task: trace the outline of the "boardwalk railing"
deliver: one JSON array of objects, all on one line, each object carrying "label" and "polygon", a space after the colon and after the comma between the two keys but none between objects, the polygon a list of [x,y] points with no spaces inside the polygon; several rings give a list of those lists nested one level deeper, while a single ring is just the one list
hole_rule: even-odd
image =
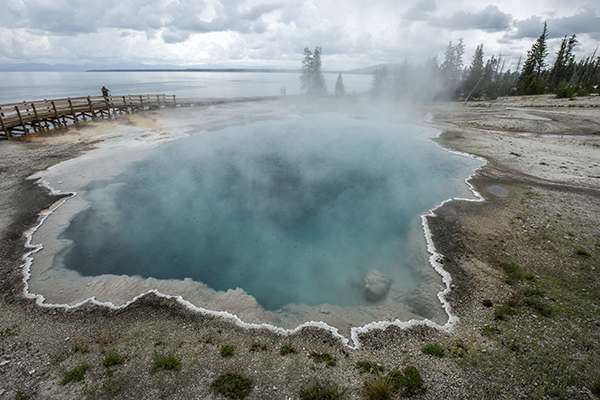
[{"label": "boardwalk railing", "polygon": [[133,95],[100,97],[84,97],[5,104],[0,105],[0,137],[10,138],[14,135],[23,135],[33,131],[47,129],[61,125],[65,125],[69,122],[75,122],[81,119],[93,118],[113,115],[117,113],[126,113],[150,109],[157,109],[165,107],[177,107],[175,95],[159,95]]}]

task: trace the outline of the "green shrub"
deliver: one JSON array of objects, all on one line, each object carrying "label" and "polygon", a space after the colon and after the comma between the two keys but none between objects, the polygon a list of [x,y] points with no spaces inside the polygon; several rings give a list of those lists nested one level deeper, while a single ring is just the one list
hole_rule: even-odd
[{"label": "green shrub", "polygon": [[221,347],[220,352],[223,358],[224,357],[233,356],[234,349],[234,345],[232,345],[226,344]]},{"label": "green shrub", "polygon": [[230,374],[232,373],[223,375],[212,382],[211,387],[214,394],[219,394],[234,399],[243,399],[249,394],[252,388],[252,381],[250,378],[246,378],[238,374]]},{"label": "green shrub", "polygon": [[292,346],[287,344],[282,346],[279,352],[280,355],[286,355],[291,353],[295,353],[297,352],[295,348]]},{"label": "green shrub", "polygon": [[178,371],[183,367],[180,361],[174,357],[173,352],[170,357],[165,357],[161,356],[155,351],[153,358],[153,365],[151,373],[155,373],[160,367],[167,370],[173,370]]},{"label": "green shrub", "polygon": [[444,355],[444,350],[441,346],[428,344],[422,348],[422,352],[426,354],[435,356],[439,357],[443,357]]},{"label": "green shrub", "polygon": [[335,386],[326,381],[315,380],[313,386],[300,392],[300,398],[303,400],[334,400],[338,399],[346,392],[347,388],[340,389],[336,384]]},{"label": "green shrub", "polygon": [[565,79],[563,79],[559,84],[556,91],[556,97],[561,98],[571,98],[575,96],[577,92],[578,87],[569,85]]},{"label": "green shrub", "polygon": [[63,371],[64,377],[59,383],[59,385],[64,385],[71,382],[81,381],[84,380],[85,374],[87,370],[91,368],[91,366],[84,362],[84,363],[78,365],[69,371]]}]

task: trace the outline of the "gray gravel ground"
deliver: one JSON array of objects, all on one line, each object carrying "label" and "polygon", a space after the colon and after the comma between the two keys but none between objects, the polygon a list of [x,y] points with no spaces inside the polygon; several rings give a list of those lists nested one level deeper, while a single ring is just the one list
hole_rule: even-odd
[{"label": "gray gravel ground", "polygon": [[[531,166],[525,175],[519,168],[511,169],[505,149],[489,147],[487,127],[479,127],[473,121],[480,118],[482,110],[460,104],[447,104],[425,110],[433,114],[432,124],[447,131],[439,140],[444,146],[486,157],[490,162],[471,182],[488,200],[482,203],[453,202],[446,205],[429,221],[437,248],[444,254],[444,265],[453,277],[453,289],[448,298],[460,321],[450,333],[423,326],[403,330],[395,327],[362,334],[360,349],[350,349],[326,331],[310,327],[284,337],[263,329],[245,330],[226,320],[190,312],[175,302],[148,295],[125,309],[115,311],[89,306],[68,310],[41,308],[22,296],[21,258],[25,252],[22,233],[35,223],[38,213],[57,200],[25,177],[93,147],[92,139],[74,143],[67,140],[15,140],[0,142],[0,235],[3,241],[0,250],[0,399],[131,399],[215,399],[224,397],[211,393],[210,383],[223,373],[237,373],[252,378],[254,386],[247,399],[298,399],[300,390],[310,387],[317,378],[348,389],[342,399],[365,399],[364,381],[369,376],[355,367],[358,361],[374,361],[386,367],[383,373],[410,365],[417,367],[428,390],[419,399],[500,398],[593,398],[594,385],[600,386],[600,322],[600,286],[598,276],[600,253],[600,197],[593,185],[567,185],[561,177],[558,183],[540,177]],[[592,154],[598,154],[598,109],[590,118],[586,104],[574,111],[572,122],[585,119],[581,126],[596,126],[596,131],[576,132],[590,136]],[[154,355],[176,357],[183,365],[179,371],[162,370],[151,373]],[[508,284],[504,263],[516,263],[533,276]],[[84,381],[59,385],[68,370],[85,363],[89,364]],[[508,101],[503,99],[486,107],[486,123],[507,113]],[[309,352],[332,354],[337,365],[328,367],[309,358]],[[102,363],[111,349],[124,356],[124,363],[107,367]],[[441,358],[422,353],[425,344],[439,344],[447,354]],[[538,311],[533,300],[552,306],[553,313],[547,317]],[[530,125],[523,125],[518,134],[504,131],[505,138],[523,139],[520,133],[527,128],[539,135]],[[220,348],[226,343],[234,346],[233,357],[221,357]],[[282,345],[293,345],[298,353],[283,356],[278,353]],[[536,98],[531,102],[545,112],[548,108]],[[498,318],[501,305],[510,310]]]}]

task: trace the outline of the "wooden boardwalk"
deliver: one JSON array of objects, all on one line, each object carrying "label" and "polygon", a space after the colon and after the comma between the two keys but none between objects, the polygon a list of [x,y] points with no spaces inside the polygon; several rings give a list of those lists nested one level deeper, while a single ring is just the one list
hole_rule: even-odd
[{"label": "wooden boardwalk", "polygon": [[222,99],[176,99],[175,95],[158,94],[160,95],[149,95],[101,96],[72,98],[5,104],[0,104],[0,137],[5,139],[24,135],[35,131],[51,129],[71,123],[99,117],[108,117],[112,115],[171,107],[212,105],[233,102],[268,100],[278,98],[277,96]]}]

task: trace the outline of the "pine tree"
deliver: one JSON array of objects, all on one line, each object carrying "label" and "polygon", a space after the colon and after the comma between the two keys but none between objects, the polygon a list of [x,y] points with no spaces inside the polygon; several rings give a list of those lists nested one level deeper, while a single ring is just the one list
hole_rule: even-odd
[{"label": "pine tree", "polygon": [[342,77],[341,73],[340,73],[337,78],[335,88],[335,95],[339,97],[345,96],[346,92],[345,93],[345,88]]},{"label": "pine tree", "polygon": [[385,64],[381,69],[375,69],[372,80],[371,85],[371,89],[374,94],[379,95],[384,94],[385,91],[390,88],[390,77],[388,69]]},{"label": "pine tree", "polygon": [[307,48],[304,49],[304,58],[302,62],[302,69],[301,67],[302,74],[300,78],[301,84],[301,90],[306,91],[307,94],[314,95],[325,95],[327,91],[325,80],[321,71],[321,47],[316,47],[313,53]]},{"label": "pine tree", "polygon": [[302,62],[302,66],[301,68],[302,74],[300,78],[301,84],[301,91],[309,91],[312,85],[314,79],[313,76],[313,54],[307,46],[304,50],[304,58]]},{"label": "pine tree", "polygon": [[518,93],[527,95],[534,94],[540,94],[545,92],[545,82],[542,76],[545,65],[545,58],[548,56],[547,43],[548,34],[546,21],[544,24],[543,32],[533,45],[530,51],[528,51],[528,56],[523,66],[522,72],[520,76],[517,89]]},{"label": "pine tree", "polygon": [[441,73],[445,90],[451,93],[451,97],[455,98],[459,94],[455,92],[459,89],[461,77],[461,70],[463,63],[462,57],[464,53],[464,47],[463,40],[461,37],[457,45],[453,46],[450,40],[445,52],[445,59],[440,68]]},{"label": "pine tree", "polygon": [[576,35],[573,35],[570,39],[565,36],[557,53],[556,59],[550,74],[550,79],[549,84],[554,90],[563,80],[570,81],[573,76],[575,66],[574,59],[573,50],[576,44],[577,44]]},{"label": "pine tree", "polygon": [[483,93],[483,87],[480,83],[484,76],[483,49],[483,44],[479,44],[476,48],[471,65],[468,70],[467,76],[463,83],[463,94],[466,94],[467,100],[471,97],[476,98],[480,98]]}]

